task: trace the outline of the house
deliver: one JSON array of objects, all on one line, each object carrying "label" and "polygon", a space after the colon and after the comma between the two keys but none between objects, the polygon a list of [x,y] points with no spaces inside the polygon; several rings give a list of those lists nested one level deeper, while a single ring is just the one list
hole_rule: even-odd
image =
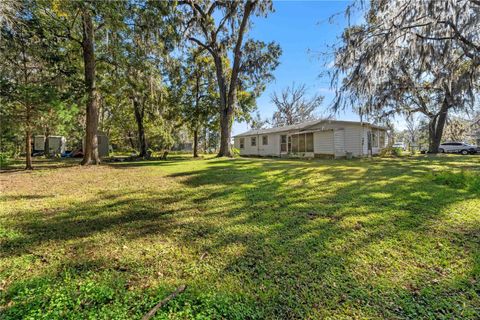
[{"label": "house", "polygon": [[387,144],[387,128],[363,122],[328,120],[317,120],[299,124],[273,128],[247,131],[234,137],[234,147],[240,149],[240,155],[251,156],[272,156],[315,157],[319,158],[326,157],[339,158],[351,155],[357,157],[365,156],[371,154],[378,154]]}]

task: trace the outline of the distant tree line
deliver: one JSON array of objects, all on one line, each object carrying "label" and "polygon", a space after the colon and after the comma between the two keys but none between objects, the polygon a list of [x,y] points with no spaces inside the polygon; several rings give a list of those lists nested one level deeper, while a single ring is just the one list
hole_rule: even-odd
[{"label": "distant tree line", "polygon": [[335,47],[333,83],[337,91],[334,107],[338,110],[350,106],[356,106],[358,112],[379,118],[384,118],[396,114],[410,115],[421,114],[428,120],[428,152],[437,153],[450,114],[457,113],[474,112],[477,107],[475,101],[479,86],[480,54],[480,2],[475,0],[427,0],[423,1],[383,0],[359,1],[348,7],[347,14],[360,7],[365,12],[363,22],[357,25],[352,25],[344,30],[341,45]]},{"label": "distant tree line", "polygon": [[[138,156],[148,158],[153,150],[169,150],[186,135],[193,138],[193,156],[198,156],[199,148],[208,149],[218,146],[218,156],[231,156],[231,130],[234,121],[248,121],[257,128],[267,125],[282,126],[319,118],[317,111],[323,100],[321,95],[308,96],[306,85],[292,86],[270,96],[277,109],[270,119],[250,115],[256,109],[256,99],[272,79],[282,51],[277,43],[260,41],[249,37],[253,17],[266,17],[273,9],[272,1],[162,1],[146,0],[132,1],[3,0],[0,6],[0,80],[1,152],[26,153],[26,168],[32,169],[32,134],[61,134],[83,146],[83,165],[99,164],[98,133],[104,131],[117,146],[136,150]],[[340,43],[334,47],[334,64],[331,81],[337,92],[333,105],[335,111],[352,107],[361,115],[385,123],[395,114],[412,116],[420,113],[427,122],[429,152],[436,153],[446,130],[449,135],[455,134],[445,127],[455,121],[453,114],[473,113],[478,110],[477,96],[479,87],[480,53],[480,2],[475,0],[413,1],[391,0],[357,1],[347,7],[347,15],[358,8],[364,16],[359,24],[348,26],[343,32]]]},{"label": "distant tree line", "polygon": [[[279,44],[260,42],[249,37],[253,16],[265,16],[273,9],[271,1],[127,1],[104,1],[22,0],[1,2],[0,11],[0,86],[2,126],[1,152],[19,153],[23,149],[26,155],[26,169],[32,169],[31,151],[33,133],[66,135],[84,144],[83,165],[99,163],[98,146],[98,131],[106,132],[116,144],[121,144],[137,149],[138,157],[149,157],[150,149],[169,150],[184,130],[194,138],[194,156],[198,155],[199,141],[203,141],[204,148],[211,144],[208,139],[219,140],[218,156],[231,156],[231,129],[234,119],[247,120],[255,106],[255,99],[272,79],[281,51]],[[24,149],[19,138],[23,139]]]}]

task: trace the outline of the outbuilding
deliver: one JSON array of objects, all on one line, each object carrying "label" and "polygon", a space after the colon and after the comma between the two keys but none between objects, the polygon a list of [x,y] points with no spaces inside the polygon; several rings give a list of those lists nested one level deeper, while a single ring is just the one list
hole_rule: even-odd
[{"label": "outbuilding", "polygon": [[[107,157],[109,154],[110,147],[109,140],[108,136],[104,133],[99,131],[98,133],[97,131],[98,154],[100,158]],[[82,150],[85,150],[85,138],[83,138],[82,141]]]},{"label": "outbuilding", "polygon": [[240,155],[253,156],[300,157],[319,158],[340,158],[348,156],[360,157],[377,154],[388,145],[387,128],[363,122],[328,120],[317,120],[293,125],[272,128],[247,131],[234,137],[234,147],[240,149]]},{"label": "outbuilding", "polygon": [[[48,136],[49,154],[61,154],[65,152],[66,141],[65,137],[61,136]],[[43,135],[35,135],[33,141],[33,147],[32,151],[33,153],[38,152],[45,152],[45,143],[46,137]]]}]

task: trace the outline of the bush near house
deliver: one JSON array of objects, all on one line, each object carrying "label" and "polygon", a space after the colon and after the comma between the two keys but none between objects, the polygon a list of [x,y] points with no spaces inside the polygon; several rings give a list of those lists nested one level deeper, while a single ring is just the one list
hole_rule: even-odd
[{"label": "bush near house", "polygon": [[480,217],[478,213],[480,198],[475,188],[479,163],[475,157],[450,155],[364,160],[222,159],[205,158],[198,160],[177,156],[165,161],[124,162],[85,168],[73,162],[44,161],[34,164],[39,169],[32,172],[9,172],[1,174],[0,223],[0,319],[139,319],[180,285],[187,284],[187,290],[159,310],[155,319],[272,319],[321,318],[344,319],[356,318],[409,319],[478,319],[480,302]]}]

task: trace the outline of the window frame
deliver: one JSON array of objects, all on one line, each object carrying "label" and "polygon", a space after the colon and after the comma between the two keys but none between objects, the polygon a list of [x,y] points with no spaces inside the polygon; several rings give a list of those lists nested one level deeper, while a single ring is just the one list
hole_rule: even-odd
[{"label": "window frame", "polygon": [[[309,133],[305,133],[305,152],[314,152],[314,137],[313,132],[307,132]],[[309,141],[308,137],[311,137],[311,145],[309,145]],[[312,148],[309,148],[310,147]]]},{"label": "window frame", "polygon": [[306,138],[305,134],[298,134],[298,153],[305,153],[306,147]]},{"label": "window frame", "polygon": [[291,137],[291,152],[294,153],[299,153],[299,142],[298,135],[296,134],[292,134]]},{"label": "window frame", "polygon": [[[291,143],[291,148],[287,149],[292,153],[310,153],[314,152],[314,136],[313,132],[307,132],[305,133],[299,133],[288,136],[289,140],[289,146]],[[291,137],[291,141],[290,143],[290,139]]]},{"label": "window frame", "polygon": [[252,147],[256,147],[257,145],[257,143],[256,138],[258,137],[251,137],[250,139],[250,143]]},{"label": "window frame", "polygon": [[244,149],[245,147],[245,138],[239,138],[239,147],[240,149]]},{"label": "window frame", "polygon": [[385,147],[386,139],[386,135],[385,131],[379,131],[379,146],[380,148],[384,148]]},{"label": "window frame", "polygon": [[281,135],[280,138],[280,152],[288,152],[288,147],[287,149],[288,144],[288,140],[287,135]]},{"label": "window frame", "polygon": [[379,148],[379,143],[378,130],[372,130],[372,148]]},{"label": "window frame", "polygon": [[262,138],[262,144],[263,146],[268,145],[268,135],[263,135]]}]

